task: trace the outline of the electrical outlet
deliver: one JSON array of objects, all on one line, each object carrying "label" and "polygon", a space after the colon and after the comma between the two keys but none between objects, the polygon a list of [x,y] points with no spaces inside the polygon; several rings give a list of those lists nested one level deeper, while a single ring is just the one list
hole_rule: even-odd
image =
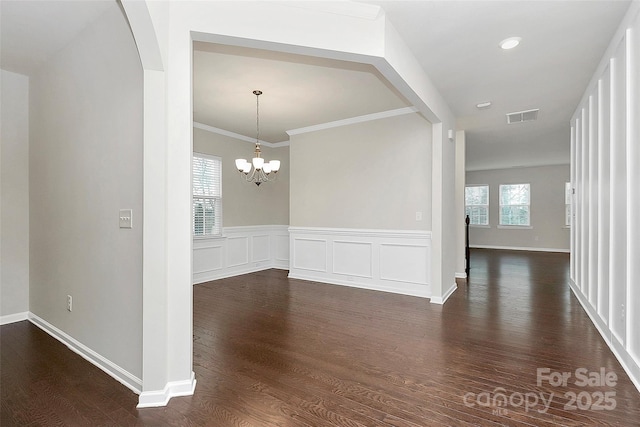
[{"label": "electrical outlet", "polygon": [[72,297],[71,295],[67,295],[67,309],[70,313],[72,310]]},{"label": "electrical outlet", "polygon": [[131,229],[132,227],[132,209],[121,209],[119,212],[119,227],[122,228],[127,228]]}]

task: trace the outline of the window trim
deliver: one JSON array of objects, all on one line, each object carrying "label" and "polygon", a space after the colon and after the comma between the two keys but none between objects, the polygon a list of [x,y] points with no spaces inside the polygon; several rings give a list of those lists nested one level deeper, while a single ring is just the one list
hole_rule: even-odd
[{"label": "window trim", "polygon": [[[487,184],[470,184],[465,186],[465,204],[464,202],[465,210],[465,218],[466,216],[467,206],[480,207],[486,207],[486,216],[487,220],[486,224],[474,224],[470,222],[470,227],[486,228],[490,228],[490,186]],[[466,200],[466,189],[472,187],[486,187],[487,191],[487,205],[482,204],[478,205],[472,204],[474,205],[467,205]]]},{"label": "window trim", "polygon": [[[222,158],[214,155],[194,151],[192,154],[191,177],[191,192],[192,196],[191,201],[192,205],[191,220],[191,235],[193,240],[210,239],[217,239],[224,238],[223,233],[223,203],[222,184],[223,180],[222,173]],[[204,196],[194,194],[194,162],[195,158],[201,158],[216,161],[219,163],[219,181],[218,186],[220,190],[219,196]],[[217,228],[217,233],[211,234],[195,234],[195,221],[194,200],[197,199],[208,199],[213,200],[216,206],[220,210],[218,217],[220,225]]]},{"label": "window trim", "polygon": [[[531,183],[512,183],[510,184],[500,184],[499,187],[498,197],[499,211],[499,219],[498,228],[507,229],[532,229],[531,220]],[[526,185],[528,189],[528,204],[502,204],[502,188],[508,186],[517,186],[520,185]],[[506,206],[510,206],[514,207],[523,206],[528,206],[528,224],[507,224],[503,223],[503,219],[502,208]]]},{"label": "window trim", "polygon": [[[570,181],[566,181],[565,184],[565,215],[564,228],[571,228],[572,210],[573,188]],[[568,197],[568,204],[567,201],[567,195]]]}]

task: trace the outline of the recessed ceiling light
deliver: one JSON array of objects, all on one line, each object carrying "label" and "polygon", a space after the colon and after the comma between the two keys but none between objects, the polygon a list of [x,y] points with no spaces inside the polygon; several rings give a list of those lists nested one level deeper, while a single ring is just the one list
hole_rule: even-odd
[{"label": "recessed ceiling light", "polygon": [[514,48],[520,44],[521,38],[519,37],[510,37],[500,42],[500,44],[499,44],[502,49],[506,50]]},{"label": "recessed ceiling light", "polygon": [[486,101],[488,102],[482,102],[477,104],[476,107],[479,109],[483,109],[488,108],[492,105],[491,101]]}]

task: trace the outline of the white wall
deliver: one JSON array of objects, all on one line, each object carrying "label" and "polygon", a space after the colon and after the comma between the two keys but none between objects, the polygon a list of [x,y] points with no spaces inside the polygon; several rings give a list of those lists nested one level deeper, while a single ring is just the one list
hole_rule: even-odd
[{"label": "white wall", "polygon": [[[550,166],[518,168],[478,171],[470,171],[466,173],[466,185],[489,185],[489,227],[470,226],[470,247],[505,248],[533,250],[569,251],[569,228],[565,226],[565,183],[569,181],[570,169],[569,165],[556,165]],[[516,229],[508,228],[499,228],[499,185],[504,184],[518,184],[521,183],[530,183],[530,220],[531,228]]]},{"label": "white wall", "polygon": [[[432,130],[429,122],[416,113],[399,116],[291,136],[290,154],[291,158],[290,213],[292,226],[399,230],[431,230],[431,146]],[[415,212],[420,212],[423,217],[417,221]]]},{"label": "white wall", "polygon": [[613,39],[571,121],[572,148],[571,179],[575,193],[572,212],[574,224],[571,236],[572,259],[571,264],[571,288],[640,391],[640,262],[640,175],[640,85],[640,3],[634,2]]},{"label": "white wall", "polygon": [[[443,139],[454,122],[453,115],[415,58],[389,23],[384,14],[376,13],[374,18],[363,18],[347,13],[329,13],[299,4],[292,8],[283,3],[257,2],[249,10],[240,2],[146,2],[122,0],[139,48],[145,72],[145,211],[149,206],[160,213],[156,216],[158,237],[145,232],[144,305],[144,391],[140,398],[141,406],[162,405],[172,396],[192,393],[194,385],[192,371],[192,293],[189,284],[192,279],[192,240],[190,234],[191,211],[189,207],[192,146],[191,57],[193,40],[231,44],[362,62],[372,64],[432,122],[444,121],[445,125],[433,130],[434,140]],[[442,244],[444,234],[456,229],[445,228],[438,238],[435,252],[445,251],[441,257],[455,261],[455,246],[449,247]],[[453,282],[456,267],[438,261],[435,278]],[[439,203],[438,217],[445,217],[454,213],[455,203]],[[453,156],[438,157],[443,169],[453,171]],[[349,7],[370,9],[374,6],[350,2]],[[151,158],[164,162],[165,167],[152,167]],[[450,176],[439,173],[437,187]],[[171,349],[166,358],[155,357],[167,348]],[[433,284],[441,296],[442,284]],[[157,304],[148,303],[158,300],[157,294],[165,298]],[[159,195],[147,199],[147,194]],[[173,388],[178,383],[185,388]],[[164,250],[151,251],[151,247]],[[162,265],[162,269],[149,267]],[[156,334],[157,328],[165,328]]]},{"label": "white wall", "polygon": [[[140,60],[128,24],[115,1],[107,11],[46,63],[31,79],[29,192],[30,214],[30,308],[36,323],[74,346],[99,365],[135,390],[141,389],[142,361],[142,107],[143,84]],[[133,209],[133,229],[119,229],[119,209]],[[67,295],[73,296],[73,312],[67,311]]]},{"label": "white wall", "polygon": [[1,274],[0,279],[0,324],[25,319],[29,308],[29,171],[28,165],[29,147],[29,106],[29,77],[1,70],[0,92],[1,96],[1,137],[0,156],[1,160],[0,221]]}]

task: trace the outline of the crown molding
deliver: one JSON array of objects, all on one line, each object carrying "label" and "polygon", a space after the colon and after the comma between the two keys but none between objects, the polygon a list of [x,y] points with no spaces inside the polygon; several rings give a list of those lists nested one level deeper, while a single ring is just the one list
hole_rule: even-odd
[{"label": "crown molding", "polygon": [[[414,107],[405,107],[402,108],[375,113],[324,123],[286,131],[289,136],[307,133],[327,129],[351,125],[352,124],[360,123],[388,118],[408,114],[418,113],[418,109]],[[255,143],[257,139],[240,134],[194,121],[192,127],[250,143]],[[261,145],[272,148],[285,147],[290,145],[290,141],[284,141],[276,143],[270,143],[259,139]]]},{"label": "crown molding", "polygon": [[418,109],[414,107],[405,107],[402,108],[375,113],[325,123],[286,131],[289,136],[301,134],[350,125],[353,124],[360,123],[388,118],[408,114],[412,114],[418,112]]},{"label": "crown molding", "polygon": [[[225,136],[249,143],[254,144],[256,143],[256,139],[240,134],[194,121],[192,126],[195,128]],[[272,143],[262,140],[258,140],[261,145],[272,148],[282,147],[289,146],[289,141],[284,141],[276,143]]]}]

